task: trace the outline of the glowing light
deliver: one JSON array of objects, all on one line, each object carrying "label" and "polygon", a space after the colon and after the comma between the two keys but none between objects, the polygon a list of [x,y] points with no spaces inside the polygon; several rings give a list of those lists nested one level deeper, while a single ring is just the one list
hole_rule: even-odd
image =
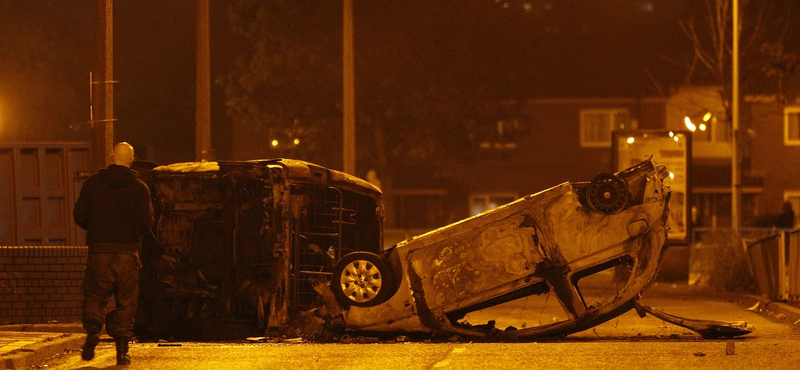
[{"label": "glowing light", "polygon": [[685,125],[689,130],[693,132],[696,131],[697,127],[692,122],[691,120],[687,115],[684,120],[685,124]]},{"label": "glowing light", "polygon": [[275,139],[271,141],[271,145],[274,147],[277,147],[279,144],[278,140],[275,140]]},{"label": "glowing light", "polygon": [[300,141],[298,138],[295,138],[293,142],[295,146],[296,145],[299,145]]},{"label": "glowing light", "polygon": [[707,127],[705,123],[701,123],[698,127],[701,131],[706,131]]},{"label": "glowing light", "polygon": [[677,142],[679,141],[679,136],[674,136],[673,139],[676,143]]},{"label": "glowing light", "polygon": [[669,174],[670,179],[674,179],[675,178],[675,174],[671,172]]},{"label": "glowing light", "polygon": [[635,138],[634,137],[631,137],[627,138],[626,142],[629,144],[633,144],[635,140]]},{"label": "glowing light", "polygon": [[669,134],[670,137],[674,137],[674,132],[670,131]]},{"label": "glowing light", "polygon": [[706,122],[707,122],[712,118],[712,114],[711,112],[707,112],[703,117],[703,121]]}]

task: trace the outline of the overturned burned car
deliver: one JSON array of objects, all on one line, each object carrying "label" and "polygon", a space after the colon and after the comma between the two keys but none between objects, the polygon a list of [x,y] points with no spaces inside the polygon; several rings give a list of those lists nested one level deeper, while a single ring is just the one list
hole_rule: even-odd
[{"label": "overturned burned car", "polygon": [[[590,328],[634,308],[642,315],[649,313],[713,337],[744,335],[751,329],[743,325],[675,319],[636,302],[656,273],[665,244],[670,189],[662,183],[668,171],[648,160],[615,174],[602,174],[587,182],[567,182],[497,208],[410,239],[384,250],[382,246],[383,208],[379,189],[360,179],[302,161],[281,159],[275,160],[187,163],[158,167],[141,172],[153,190],[158,219],[152,238],[143,249],[144,268],[137,325],[139,336],[201,335],[218,323],[240,323],[261,333],[276,328],[312,335],[349,332],[457,334],[463,337],[525,339],[566,335]],[[500,327],[490,309],[519,302],[553,319]]]},{"label": "overturned burned car", "polygon": [[[328,311],[346,328],[374,331],[416,331],[445,332],[471,337],[503,336],[521,339],[530,337],[565,335],[594,326],[633,308],[633,303],[654,276],[666,238],[666,222],[670,192],[661,180],[668,174],[663,166],[656,166],[649,160],[615,174],[601,174],[590,182],[567,182],[478,215],[405,241],[378,255],[367,252],[351,253],[338,262],[330,284],[318,284],[318,290],[326,299]],[[554,321],[524,328],[498,329],[493,323],[474,325],[461,320],[470,313],[522,298],[553,292],[564,315]],[[615,288],[611,294],[590,301],[581,287],[581,282],[598,273],[614,270]]]}]

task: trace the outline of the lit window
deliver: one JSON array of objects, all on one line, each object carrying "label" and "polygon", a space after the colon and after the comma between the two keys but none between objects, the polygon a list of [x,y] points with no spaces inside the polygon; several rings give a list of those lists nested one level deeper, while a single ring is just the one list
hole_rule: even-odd
[{"label": "lit window", "polygon": [[694,142],[717,143],[729,143],[731,139],[731,135],[730,124],[721,118],[717,118],[722,116],[718,113],[703,110],[699,112],[687,113],[684,118],[685,127],[691,131]]},{"label": "lit window", "polygon": [[612,132],[616,130],[635,129],[635,127],[629,127],[630,120],[630,116],[627,110],[621,109],[609,109],[605,110],[582,110],[580,113],[580,143],[582,147],[611,147],[611,138]]},{"label": "lit window", "polygon": [[491,194],[478,194],[470,196],[470,215],[474,216],[497,207],[511,202],[517,199],[516,194],[502,193],[495,193]]},{"label": "lit window", "polygon": [[800,146],[800,106],[794,106],[792,107],[786,107],[784,113],[784,144],[790,146]]}]

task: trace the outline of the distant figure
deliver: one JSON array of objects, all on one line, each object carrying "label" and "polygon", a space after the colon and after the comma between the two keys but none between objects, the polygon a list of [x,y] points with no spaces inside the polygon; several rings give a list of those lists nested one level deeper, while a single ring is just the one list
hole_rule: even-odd
[{"label": "distant figure", "polygon": [[381,180],[379,178],[377,174],[377,170],[371,169],[367,172],[366,176],[366,180],[370,183],[374,185],[379,188],[383,187],[382,186]]},{"label": "distant figure", "polygon": [[[83,289],[84,298],[82,320],[87,336],[82,353],[82,358],[87,361],[93,359],[95,348],[100,340],[99,334],[105,322],[107,333],[115,339],[117,365],[130,365],[128,353],[129,342],[132,338],[139,288],[138,284],[140,264],[139,255],[143,236],[152,226],[154,214],[149,189],[138,177],[138,173],[130,168],[134,160],[134,149],[129,143],[122,142],[113,147],[112,164],[87,179],[82,188],[74,208],[74,217],[77,224],[87,231],[88,256]],[[104,317],[103,312],[112,294],[115,300],[115,309]]]},{"label": "distant figure", "polygon": [[787,201],[788,202],[784,202],[783,207],[782,213],[777,217],[775,224],[775,228],[780,229],[789,229],[794,227],[794,223],[795,221],[793,209],[791,203]]}]

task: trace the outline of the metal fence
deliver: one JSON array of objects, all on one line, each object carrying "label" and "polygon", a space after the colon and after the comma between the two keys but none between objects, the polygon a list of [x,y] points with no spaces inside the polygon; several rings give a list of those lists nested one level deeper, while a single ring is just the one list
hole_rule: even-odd
[{"label": "metal fence", "polygon": [[752,273],[743,246],[743,241],[760,239],[773,233],[769,228],[744,228],[738,233],[730,228],[707,228],[695,227],[692,231],[690,246],[689,269],[689,284],[711,286],[717,289],[738,291],[747,289],[738,285],[743,284],[745,279],[730,279],[743,271],[746,275]]},{"label": "metal fence", "polygon": [[771,299],[800,302],[800,229],[784,230],[751,242],[745,242],[745,247],[752,271],[757,281],[760,294]]}]

